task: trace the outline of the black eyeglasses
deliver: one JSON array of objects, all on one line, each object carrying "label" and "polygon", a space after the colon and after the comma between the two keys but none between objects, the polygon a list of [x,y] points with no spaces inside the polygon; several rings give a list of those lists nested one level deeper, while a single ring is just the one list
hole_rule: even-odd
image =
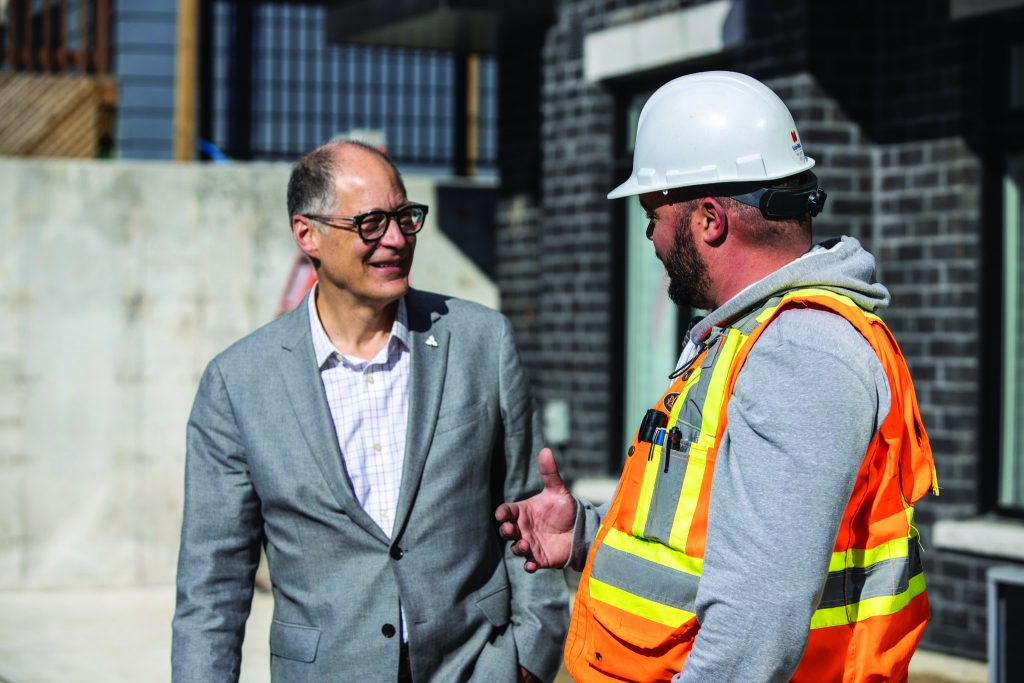
[{"label": "black eyeglasses", "polygon": [[[410,236],[419,232],[423,227],[429,206],[421,204],[408,204],[394,211],[376,210],[350,217],[331,215],[321,215],[309,214],[304,217],[323,223],[330,227],[357,232],[364,242],[377,242],[384,236],[391,221],[395,220],[403,235]],[[335,223],[336,221],[351,222],[352,226]]]}]

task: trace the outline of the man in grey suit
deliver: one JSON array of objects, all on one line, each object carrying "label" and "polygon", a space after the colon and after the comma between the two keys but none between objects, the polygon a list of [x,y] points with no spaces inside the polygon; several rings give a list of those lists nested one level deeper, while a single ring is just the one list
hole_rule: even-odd
[{"label": "man in grey suit", "polygon": [[204,373],[188,424],[185,493],[172,657],[174,682],[236,681],[260,548],[264,545],[273,585],[274,613],[270,639],[272,681],[438,681],[552,681],[557,670],[567,619],[563,577],[509,570],[515,561],[499,538],[491,511],[503,500],[520,500],[540,488],[529,463],[542,444],[526,376],[519,363],[508,320],[494,311],[461,300],[409,289],[409,275],[416,239],[428,208],[408,200],[399,172],[383,154],[359,143],[341,142],[316,149],[295,165],[287,200],[295,242],[316,266],[319,282],[299,308],[249,335],[216,357]]}]

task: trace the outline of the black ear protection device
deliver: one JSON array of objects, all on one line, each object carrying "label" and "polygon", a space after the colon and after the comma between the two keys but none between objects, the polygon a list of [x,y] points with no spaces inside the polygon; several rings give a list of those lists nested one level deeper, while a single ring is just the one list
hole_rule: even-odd
[{"label": "black ear protection device", "polygon": [[763,187],[750,192],[731,196],[731,198],[748,205],[757,207],[765,218],[771,220],[798,219],[808,215],[813,217],[819,214],[823,208],[827,197],[826,192],[819,187],[817,178],[811,171],[806,172],[807,181],[799,186],[791,187]]}]

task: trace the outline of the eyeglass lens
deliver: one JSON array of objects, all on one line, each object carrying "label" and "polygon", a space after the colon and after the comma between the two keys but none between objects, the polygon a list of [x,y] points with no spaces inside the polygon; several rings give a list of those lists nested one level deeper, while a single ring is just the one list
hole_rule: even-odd
[{"label": "eyeglass lens", "polygon": [[390,214],[383,211],[369,212],[362,217],[360,224],[363,237],[370,240],[381,238],[387,228],[391,215],[396,218],[400,230],[403,234],[410,235],[416,233],[422,226],[425,216],[425,212],[421,207],[411,206],[399,210]]}]

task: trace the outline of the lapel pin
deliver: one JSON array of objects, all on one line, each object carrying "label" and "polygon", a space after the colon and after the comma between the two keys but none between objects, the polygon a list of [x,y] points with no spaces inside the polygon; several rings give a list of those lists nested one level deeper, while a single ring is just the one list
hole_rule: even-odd
[{"label": "lapel pin", "polygon": [[425,344],[430,347],[438,347],[438,343],[436,339],[432,334],[425,340]]}]

